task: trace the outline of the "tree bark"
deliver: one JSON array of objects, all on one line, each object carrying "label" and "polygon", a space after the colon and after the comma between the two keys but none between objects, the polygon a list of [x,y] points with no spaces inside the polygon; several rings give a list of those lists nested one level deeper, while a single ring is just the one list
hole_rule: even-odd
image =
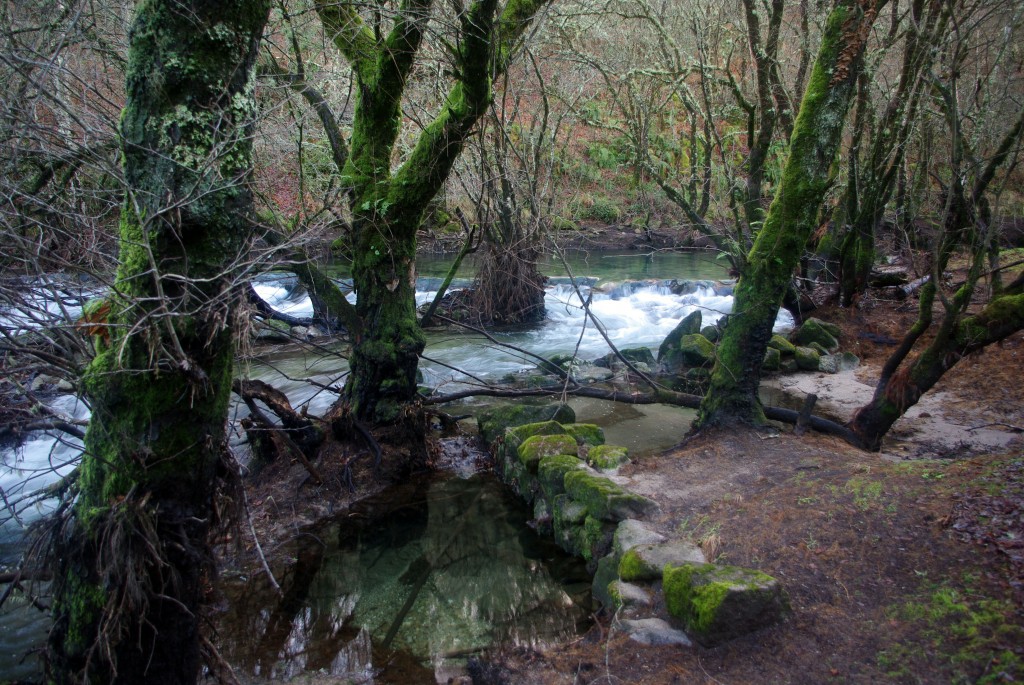
[{"label": "tree bark", "polygon": [[528,24],[548,0],[510,0],[499,14],[497,0],[478,0],[470,4],[460,18],[462,29],[456,56],[457,78],[436,118],[424,128],[406,161],[392,173],[391,160],[400,129],[402,95],[431,12],[432,0],[404,0],[399,9],[389,34],[380,41],[358,15],[356,2],[318,3],[317,11],[339,49],[353,66],[358,90],[349,155],[341,174],[343,186],[349,189],[353,218],[353,279],[357,296],[356,311],[361,322],[361,334],[355,337],[345,398],[357,419],[383,424],[396,422],[416,396],[416,371],[425,340],[415,316],[415,266],[416,234],[425,210],[445,181],[469,135],[491,101],[493,79],[505,71]]},{"label": "tree bark", "polygon": [[794,127],[789,154],[780,185],[763,226],[748,257],[747,266],[736,287],[734,310],[725,326],[710,384],[694,427],[739,419],[760,424],[765,418],[757,395],[764,355],[780,305],[808,238],[815,227],[820,202],[831,182],[831,168],[841,140],[845,119],[862,61],[863,47],[879,6],[871,0],[838,0],[828,19],[820,47]]},{"label": "tree bark", "polygon": [[269,9],[268,0],[237,0],[219,3],[177,0],[151,0],[139,4],[133,24],[121,135],[127,194],[121,217],[119,266],[106,321],[95,325],[97,353],[82,381],[94,412],[86,435],[77,502],[58,542],[53,626],[49,641],[48,676],[54,683],[194,683],[200,671],[200,610],[211,572],[207,535],[214,514],[212,504],[216,469],[226,447],[225,423],[234,362],[233,318],[240,289],[230,269],[250,238],[252,198],[246,182],[251,166],[251,130],[255,109],[250,72]]}]

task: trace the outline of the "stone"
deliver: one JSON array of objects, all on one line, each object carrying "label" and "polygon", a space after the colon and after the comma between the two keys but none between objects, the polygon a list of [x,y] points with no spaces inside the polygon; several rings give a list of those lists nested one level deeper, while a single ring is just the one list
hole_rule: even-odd
[{"label": "stone", "polygon": [[756,570],[730,566],[707,564],[684,564],[678,566],[666,565],[663,575],[663,592],[668,610],[671,616],[683,622],[689,635],[705,646],[712,646],[782,621],[789,609],[788,599],[777,579]]},{"label": "stone", "polygon": [[685,633],[673,627],[667,622],[659,618],[654,617],[643,619],[629,619],[621,621],[617,624],[631,639],[642,644],[654,646],[662,646],[677,645],[685,647],[692,647],[692,642]]},{"label": "stone", "polygon": [[644,580],[649,581],[661,579],[665,565],[679,566],[687,564],[705,564],[706,560],[700,548],[692,542],[685,540],[673,540],[665,543],[636,545],[624,553],[619,564],[619,578],[628,581]]},{"label": "stone", "polygon": [[713,325],[703,327],[699,333],[713,343],[717,343],[720,337],[720,331],[718,327]]},{"label": "stone", "polygon": [[593,446],[599,446],[604,444],[605,438],[603,429],[596,425],[592,424],[569,424],[564,426],[565,431],[575,439],[578,443]]},{"label": "stone", "polygon": [[582,525],[587,517],[587,510],[585,505],[573,499],[569,496],[564,494],[555,497],[553,501],[552,512],[552,517],[556,527],[563,528],[574,525]]},{"label": "stone", "polygon": [[618,559],[613,555],[606,555],[597,562],[591,587],[593,600],[602,607],[615,608],[614,601],[609,592],[609,586],[619,578],[617,569]]},{"label": "stone", "polygon": [[795,359],[797,367],[801,370],[812,371],[817,371],[820,358],[821,355],[816,351],[808,347],[796,347]]},{"label": "stone", "polygon": [[611,369],[593,365],[595,366],[587,366],[576,371],[573,375],[575,380],[580,383],[589,384],[604,382],[612,378],[615,375]]},{"label": "stone", "polygon": [[778,334],[774,334],[768,344],[768,348],[778,350],[783,355],[791,355],[795,354],[796,346],[784,337]]},{"label": "stone", "polygon": [[817,342],[811,342],[807,347],[814,350],[823,356],[830,354],[829,349]]},{"label": "stone", "polygon": [[660,345],[656,362],[668,361],[665,359],[678,349],[679,344],[684,336],[694,334],[699,334],[701,329],[702,315],[699,309],[693,312],[682,319],[673,330],[666,337]]},{"label": "stone", "polygon": [[[650,349],[646,347],[634,347],[618,350],[622,357],[634,364],[645,364],[649,367],[654,365],[656,361],[654,355]],[[621,360],[614,353],[610,353],[592,362],[595,366],[607,368],[611,368],[617,364],[621,364]]]},{"label": "stone", "polygon": [[528,424],[546,421],[553,421],[564,424],[574,423],[576,419],[574,409],[564,404],[533,405],[519,404],[500,406],[481,412],[477,417],[481,435],[488,444],[500,436],[505,434],[505,429]]},{"label": "stone", "polygon": [[526,466],[530,473],[537,473],[539,465],[542,459],[557,455],[575,455],[578,449],[576,441],[571,435],[533,435],[522,442],[519,446],[517,452],[519,461]]},{"label": "stone", "polygon": [[679,347],[680,352],[683,362],[691,366],[695,366],[699,367],[712,365],[715,361],[716,351],[715,345],[705,337],[698,333],[683,336],[680,342]]},{"label": "stone", "polygon": [[613,553],[619,558],[630,550],[639,545],[652,545],[666,541],[664,536],[650,529],[640,521],[633,519],[625,519],[618,524],[613,540]]},{"label": "stone", "polygon": [[778,371],[781,367],[781,352],[777,349],[770,347],[766,349],[764,358],[762,364],[762,371]]},{"label": "stone", "polygon": [[652,604],[652,599],[649,593],[643,588],[637,585],[619,580],[613,580],[608,587],[608,592],[611,602],[610,607],[614,609],[631,609],[641,607],[650,607]]},{"label": "stone", "polygon": [[818,366],[818,370],[825,373],[834,374],[839,371],[840,359],[838,355],[831,355],[827,354],[820,357]]},{"label": "stone", "polygon": [[839,371],[846,371],[853,370],[859,367],[860,363],[860,359],[855,354],[848,352],[843,352],[838,355],[839,359]]},{"label": "stone", "polygon": [[539,462],[537,477],[542,491],[546,497],[553,498],[565,492],[564,481],[564,475],[570,471],[584,469],[584,462],[575,456],[558,454],[543,459]]},{"label": "stone", "polygon": [[813,342],[819,343],[828,351],[836,351],[839,347],[838,339],[840,332],[838,327],[813,317],[806,320],[793,334],[793,341],[799,346],[809,346]]},{"label": "stone", "polygon": [[648,516],[658,512],[660,508],[657,502],[638,494],[629,492],[610,480],[590,471],[578,470],[566,473],[564,479],[565,491],[574,499],[585,504],[588,510],[593,516],[606,521],[617,522],[627,518],[635,518]]},{"label": "stone", "polygon": [[588,461],[594,468],[602,470],[613,470],[618,468],[629,461],[628,451],[625,447],[606,445],[601,445],[590,448],[587,457]]}]

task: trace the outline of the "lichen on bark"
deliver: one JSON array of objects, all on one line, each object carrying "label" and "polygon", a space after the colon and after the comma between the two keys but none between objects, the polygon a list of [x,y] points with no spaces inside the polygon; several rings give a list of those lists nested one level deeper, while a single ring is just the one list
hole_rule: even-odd
[{"label": "lichen on bark", "polygon": [[199,616],[209,562],[207,535],[213,514],[214,475],[225,446],[225,420],[233,370],[235,283],[232,264],[249,240],[251,195],[244,182],[251,166],[251,129],[255,107],[251,90],[251,70],[270,6],[266,0],[242,0],[220,3],[150,0],[139,3],[132,26],[126,83],[127,99],[120,126],[126,196],[121,216],[119,265],[113,290],[93,313],[106,319],[92,322],[98,353],[85,371],[82,384],[92,409],[72,519],[57,542],[53,614],[47,661],[49,681],[57,683],[194,683],[200,668]]}]

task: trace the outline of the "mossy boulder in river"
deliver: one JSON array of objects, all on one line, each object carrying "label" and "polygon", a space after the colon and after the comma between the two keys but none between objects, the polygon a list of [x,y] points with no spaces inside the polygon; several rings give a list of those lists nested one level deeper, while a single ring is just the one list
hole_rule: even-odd
[{"label": "mossy boulder in river", "polygon": [[682,360],[685,364],[696,367],[710,366],[714,364],[715,358],[715,345],[701,334],[697,333],[683,336],[679,345],[679,349]]},{"label": "mossy boulder in river", "polygon": [[666,337],[660,346],[657,357],[658,362],[668,363],[678,348],[683,337],[687,335],[699,334],[701,330],[702,318],[700,310],[696,310],[683,318],[671,332]]},{"label": "mossy boulder in river", "polygon": [[675,618],[683,622],[689,635],[705,646],[712,646],[779,622],[789,610],[788,600],[779,582],[767,574],[754,570],[724,565],[702,564],[684,564],[680,566],[667,565],[663,572],[663,592],[669,613]]}]

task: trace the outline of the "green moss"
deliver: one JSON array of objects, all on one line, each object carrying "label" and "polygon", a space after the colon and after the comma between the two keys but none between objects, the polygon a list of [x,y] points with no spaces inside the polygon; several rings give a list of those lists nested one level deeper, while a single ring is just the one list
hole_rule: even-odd
[{"label": "green moss", "polygon": [[657,504],[649,499],[627,491],[608,479],[588,471],[567,472],[564,479],[566,492],[575,499],[584,503],[591,514],[604,520],[617,521],[627,518],[640,518],[657,510]]},{"label": "green moss", "polygon": [[631,549],[624,554],[618,564],[618,577],[627,582],[647,578],[646,568],[637,552]]},{"label": "green moss", "polygon": [[575,456],[560,454],[541,459],[538,468],[538,479],[541,488],[547,498],[553,498],[558,495],[564,493],[564,475],[571,471],[583,468],[583,462]]},{"label": "green moss", "polygon": [[663,593],[669,614],[685,622],[688,633],[703,644],[710,645],[762,628],[780,620],[788,610],[788,603],[776,580],[760,571],[729,566],[705,564],[684,564],[679,566],[666,565],[663,571]]},{"label": "green moss", "polygon": [[768,344],[769,348],[777,350],[784,355],[791,355],[795,354],[796,346],[784,337],[775,333],[771,338]]},{"label": "green moss", "polygon": [[590,463],[597,469],[615,469],[629,461],[627,449],[619,446],[601,445],[590,449],[587,456]]},{"label": "green moss", "polygon": [[569,435],[533,435],[522,442],[517,450],[518,458],[528,469],[532,473],[536,473],[542,459],[557,455],[575,455],[578,449],[575,439]]},{"label": "green moss", "polygon": [[603,429],[593,424],[569,424],[564,427],[567,433],[575,438],[578,443],[593,446],[604,445],[605,438]]}]

